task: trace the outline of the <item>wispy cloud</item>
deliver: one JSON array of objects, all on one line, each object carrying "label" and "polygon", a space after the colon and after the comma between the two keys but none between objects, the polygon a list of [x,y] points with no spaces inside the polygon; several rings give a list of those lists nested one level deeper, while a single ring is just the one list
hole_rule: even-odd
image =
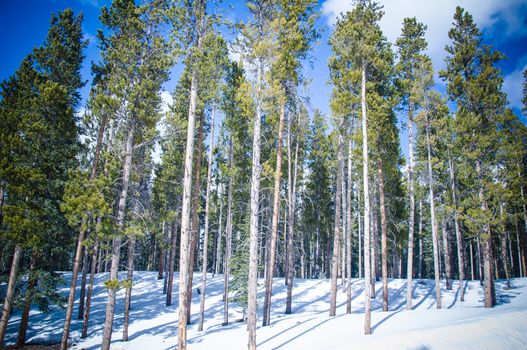
[{"label": "wispy cloud", "polygon": [[509,74],[504,77],[503,91],[507,93],[508,99],[511,106],[516,108],[521,109],[522,105],[523,85],[524,78],[523,73],[527,68],[527,56],[524,56],[519,62],[518,68]]}]

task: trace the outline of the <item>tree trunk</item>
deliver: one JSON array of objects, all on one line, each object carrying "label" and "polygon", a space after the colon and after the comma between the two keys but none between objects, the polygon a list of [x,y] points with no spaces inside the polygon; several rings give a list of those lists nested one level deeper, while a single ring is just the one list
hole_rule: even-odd
[{"label": "tree trunk", "polygon": [[[68,346],[67,343],[73,310],[73,306],[78,273],[81,255],[83,246],[82,247],[83,240],[84,242],[86,220],[83,219],[82,221],[77,240],[77,245],[75,253],[72,275],[69,292],[63,334],[61,341],[60,350],[66,350]],[[106,115],[103,115],[98,131],[98,134],[93,163],[90,176],[90,180],[96,179],[97,169],[105,130],[108,119]],[[133,125],[132,127],[131,134],[133,134]],[[130,158],[131,156],[131,148],[130,150]]]},{"label": "tree trunk", "polygon": [[268,253],[267,256],[264,305],[263,312],[263,326],[267,326],[270,325],[270,318],[271,302],[273,283],[273,277],[275,265],[276,245],[278,230],[279,217],[280,199],[280,185],[282,174],[282,148],[284,127],[285,111],[285,104],[283,104],[280,111],[278,135],[277,152],[274,186],[273,201],[273,207],[271,229],[271,234]]},{"label": "tree trunk", "polygon": [[329,316],[336,316],[336,306],[337,284],[338,262],[340,250],[341,230],[340,222],[341,220],[342,179],[343,169],[343,139],[342,130],[340,130],[338,137],[338,153],[337,160],[338,164],[336,184],[335,203],[334,231],[333,250],[331,274],[331,292]]},{"label": "tree trunk", "polygon": [[37,282],[36,276],[34,274],[36,263],[37,256],[35,252],[33,252],[29,271],[28,283],[25,295],[24,308],[22,314],[19,328],[19,332],[16,345],[19,349],[25,346],[29,317],[30,310],[33,297],[32,296],[34,288]]},{"label": "tree trunk", "polygon": [[256,321],[257,316],[256,312],[257,302],[257,284],[258,254],[257,250],[259,227],[258,219],[259,205],[260,175],[261,177],[260,150],[261,116],[261,100],[260,95],[262,86],[261,82],[263,73],[263,62],[260,58],[257,64],[257,71],[256,94],[258,95],[256,99],[256,113],[254,118],[253,135],[252,160],[251,188],[250,197],[250,202],[249,261],[248,286],[248,312],[247,317],[248,339],[248,350],[256,350]]},{"label": "tree trunk", "polygon": [[518,255],[518,261],[519,277],[524,277],[523,272],[522,256],[521,252],[520,231],[518,225],[519,227],[519,225],[517,221],[516,228],[516,243]]},{"label": "tree trunk", "polygon": [[207,263],[208,255],[207,257],[209,226],[209,208],[210,204],[209,202],[211,182],[212,172],[213,153],[214,141],[214,135],[215,109],[213,109],[211,116],[211,126],[209,148],[206,189],[205,218],[204,237],[203,246],[202,269],[202,281],[200,305],[200,317],[198,327],[198,331],[202,331],[203,329],[205,306],[206,285],[207,275]]},{"label": "tree trunk", "polygon": [[444,220],[442,226],[442,233],[444,252],[445,273],[446,285],[446,289],[448,290],[452,290],[451,273],[452,275],[451,266],[451,258],[449,241],[448,234],[447,224],[446,220]]},{"label": "tree trunk", "polygon": [[[113,240],[112,244],[111,263],[109,281],[113,284],[118,283],[118,274],[121,243],[121,235],[123,231],[125,213],[126,201],[128,191],[132,159],[134,131],[134,123],[130,122],[126,143],[125,156],[123,167],[122,185],[119,197],[116,225],[119,233]],[[109,350],[110,346],[113,327],[113,323],[115,308],[117,286],[108,287],[108,296],[101,348],[101,350]],[[63,341],[66,347],[67,336]]]},{"label": "tree trunk", "polygon": [[88,262],[88,256],[87,252],[86,247],[83,247],[83,254],[82,252],[83,260],[82,271],[80,295],[79,300],[79,305],[77,319],[80,319],[79,320],[83,318],[84,310],[85,299],[86,287],[87,274],[88,266],[87,268]]},{"label": "tree trunk", "polygon": [[191,226],[190,233],[191,231],[189,250],[189,263],[187,291],[187,325],[191,324],[192,291],[194,267],[196,251],[199,246],[198,242],[199,238],[199,219],[200,197],[201,175],[201,165],[203,145],[204,125],[203,112],[200,117],[198,133],[198,138],[196,147],[195,172],[195,176],[193,186],[192,195]]},{"label": "tree trunk", "polygon": [[381,256],[383,293],[383,311],[386,312],[388,311],[388,258],[387,235],[387,223],[385,202],[384,183],[384,176],[382,159],[380,157],[378,160],[378,180],[379,184],[378,185],[380,205],[381,223]]},{"label": "tree trunk", "polygon": [[414,229],[415,221],[415,204],[414,173],[414,160],[413,137],[413,116],[411,107],[410,105],[408,113],[409,120],[408,125],[409,139],[409,165],[408,172],[409,194],[409,214],[408,223],[409,227],[408,244],[407,271],[407,297],[406,310],[412,310],[413,272]]},{"label": "tree trunk", "polygon": [[[187,336],[187,313],[189,309],[188,304],[189,299],[188,292],[189,284],[188,286],[189,278],[188,273],[190,265],[189,258],[189,241],[192,233],[190,225],[191,213],[191,199],[194,144],[194,132],[196,115],[198,84],[198,69],[193,66],[191,76],[190,97],[189,106],[185,154],[183,186],[181,229],[179,277],[178,340],[178,350],[186,350]],[[206,4],[206,0],[198,0],[196,17],[197,21],[196,27],[197,40],[195,45],[197,50],[201,49],[202,33],[205,22]],[[191,56],[192,61],[195,61],[195,57]]]},{"label": "tree trunk", "polygon": [[423,237],[422,233],[423,223],[422,217],[423,219],[422,212],[422,201],[420,198],[419,203],[419,230],[418,234],[419,238],[419,278],[423,278],[423,262],[424,258],[423,245]]},{"label": "tree trunk", "polygon": [[470,255],[470,265],[471,275],[471,279],[473,282],[475,278],[474,271],[474,264],[473,249],[473,245],[471,240],[469,245]]},{"label": "tree trunk", "polygon": [[157,280],[163,279],[165,262],[166,249],[165,246],[167,242],[166,242],[168,238],[167,236],[166,221],[163,221],[162,226],[162,244],[160,245],[159,264],[158,271],[158,275]]},{"label": "tree trunk", "polygon": [[128,251],[127,274],[127,283],[125,293],[124,318],[123,330],[123,334],[122,341],[128,341],[129,312],[130,311],[132,290],[133,274],[134,266],[135,244],[135,236],[133,235],[129,238],[128,245]]},{"label": "tree trunk", "polygon": [[449,160],[450,186],[451,186],[452,199],[454,207],[454,211],[453,216],[456,235],[458,265],[459,277],[460,301],[464,301],[465,288],[464,287],[465,274],[464,267],[465,263],[464,252],[465,250],[463,238],[459,223],[458,214],[457,193],[456,188],[455,177],[454,164],[451,158]]},{"label": "tree trunk", "polygon": [[[352,223],[352,166],[352,161],[353,141],[350,135],[348,142],[347,184],[346,193],[347,204],[346,217],[347,217],[346,221],[347,225],[346,234],[347,259],[346,263],[347,267],[347,285],[346,292],[347,296],[346,307],[346,313],[351,313],[351,301],[352,257],[352,241],[351,237]],[[360,270],[360,264],[359,267]]]},{"label": "tree trunk", "polygon": [[221,183],[218,187],[219,207],[219,221],[216,240],[215,258],[214,265],[214,274],[220,274],[221,264],[222,239],[222,235],[223,227],[222,223],[223,215],[223,186]]},{"label": "tree trunk", "polygon": [[91,300],[93,292],[95,272],[96,268],[98,251],[98,236],[96,235],[92,254],[91,258],[90,275],[89,284],[87,292],[86,301],[85,314],[84,314],[82,331],[81,338],[86,338],[88,329],[91,304]]},{"label": "tree trunk", "polygon": [[364,209],[364,270],[365,308],[365,317],[364,332],[366,335],[371,334],[371,291],[369,287],[371,284],[371,272],[370,249],[370,210],[369,187],[369,171],[367,127],[366,94],[366,63],[362,62],[362,69],[361,94],[362,125],[363,147],[363,175]]},{"label": "tree trunk", "polygon": [[233,154],[232,135],[229,142],[229,169],[228,192],[227,214],[226,223],[226,250],[224,260],[224,319],[223,326],[228,324],[229,287],[230,269],[230,265],[232,246],[232,215],[233,183],[233,170],[232,172],[233,164]]},{"label": "tree trunk", "polygon": [[[484,236],[482,237],[483,243],[483,261],[484,279],[485,283],[484,287],[485,293],[485,307],[490,308],[495,305],[494,301],[495,297],[494,290],[494,280],[492,274],[493,267],[492,264],[493,255],[492,250],[492,238],[490,224],[486,221],[483,226],[483,232]],[[478,194],[480,202],[480,209],[486,214],[488,210],[486,198],[485,199],[483,184],[481,178],[482,177],[481,160],[477,159],[476,162],[476,169],[479,182],[479,189]]]},{"label": "tree trunk", "polygon": [[434,185],[432,166],[431,152],[430,129],[429,121],[427,115],[426,124],[426,132],[427,154],[428,175],[429,189],[430,213],[431,217],[432,235],[433,244],[434,264],[435,287],[436,299],[436,305],[439,310],[441,306],[440,275],[439,260],[438,225],[437,225],[435,208]]},{"label": "tree trunk", "polygon": [[2,312],[2,316],[0,322],[0,346],[3,346],[3,342],[5,337],[5,334],[11,311],[15,293],[17,274],[19,266],[20,257],[22,253],[22,249],[20,245],[15,246],[13,258],[10,270],[9,281],[8,279],[7,289]]},{"label": "tree trunk", "polygon": [[[287,286],[286,305],[285,314],[292,314],[292,297],[293,281],[295,273],[294,260],[294,245],[293,247],[294,239],[295,218],[296,206],[296,189],[298,165],[299,142],[297,140],[295,147],[295,152],[293,166],[293,176],[291,180],[291,171],[289,168],[289,182],[288,186],[289,192],[288,227],[287,248],[287,263],[288,267],[287,272]],[[289,125],[288,142],[288,162],[290,167],[291,131],[291,125]],[[288,124],[292,124],[290,120]]]},{"label": "tree trunk", "polygon": [[167,273],[166,294],[166,306],[172,306],[172,300],[173,282],[175,267],[176,252],[178,236],[177,231],[177,218],[173,224],[171,242],[171,248],[169,258],[169,264]]},{"label": "tree trunk", "polygon": [[363,236],[361,223],[360,204],[360,188],[359,190],[360,184],[359,186],[358,180],[356,184],[357,190],[357,195],[356,199],[357,205],[358,237],[358,278],[362,280],[362,268],[363,270],[362,261],[362,242]]}]

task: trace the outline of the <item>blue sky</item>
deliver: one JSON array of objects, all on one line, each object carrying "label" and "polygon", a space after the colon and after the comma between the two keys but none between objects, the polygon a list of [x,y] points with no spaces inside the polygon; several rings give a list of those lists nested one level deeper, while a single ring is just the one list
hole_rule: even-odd
[{"label": "blue sky", "polygon": [[[429,44],[428,53],[432,59],[436,70],[443,68],[445,55],[444,46],[449,43],[447,34],[452,22],[455,6],[459,4],[470,12],[483,33],[484,41],[504,53],[508,58],[500,64],[505,78],[504,87],[515,113],[520,114],[522,79],[522,71],[527,68],[527,0],[467,0],[463,1],[447,0],[385,0],[380,2],[384,4],[386,13],[380,24],[389,41],[394,42],[399,35],[403,17],[416,16],[418,20],[428,25],[427,37]],[[77,13],[82,12],[85,19],[83,25],[86,38],[90,40],[82,73],[86,80],[90,80],[90,61],[98,61],[99,55],[94,35],[101,26],[98,18],[101,5],[110,4],[110,0],[0,0],[0,52],[0,80],[4,80],[14,73],[23,58],[30,52],[33,47],[41,45],[46,35],[51,13],[70,7]],[[322,32],[318,45],[313,49],[312,55],[314,60],[312,65],[305,63],[304,76],[312,81],[308,93],[312,108],[318,108],[329,115],[329,95],[332,88],[327,84],[328,70],[326,63],[330,53],[328,42],[332,26],[339,14],[351,8],[351,0],[328,0],[319,2],[319,8],[322,14],[317,24]],[[230,20],[243,20],[248,15],[242,0],[230,1],[224,0],[219,9]],[[174,68],[170,81],[165,84],[164,89],[170,92],[176,84],[179,68]],[[88,96],[89,85],[82,90],[83,97]],[[444,90],[444,84],[439,80],[437,84],[439,91]],[[403,142],[402,149],[405,154],[405,132],[401,136]]]}]

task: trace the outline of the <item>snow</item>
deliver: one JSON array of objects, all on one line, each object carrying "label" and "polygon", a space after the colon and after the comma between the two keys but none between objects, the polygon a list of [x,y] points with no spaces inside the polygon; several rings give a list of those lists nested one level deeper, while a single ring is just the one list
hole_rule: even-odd
[{"label": "snow", "polygon": [[[376,283],[376,299],[372,301],[372,335],[363,335],[363,315],[364,285],[362,280],[354,279],[352,285],[352,314],[345,314],[346,294],[339,289],[337,300],[337,316],[329,317],[329,301],[330,281],[326,279],[314,280],[295,279],[293,294],[293,314],[284,316],[286,292],[283,278],[275,278],[270,327],[261,327],[261,313],[257,331],[258,349],[418,349],[527,349],[527,278],[511,280],[510,289],[505,281],[496,281],[498,305],[492,309],[483,308],[483,290],[478,281],[468,281],[466,288],[465,302],[459,302],[458,282],[454,282],[453,290],[446,291],[442,285],[442,309],[436,309],[433,280],[414,280],[413,297],[414,310],[406,311],[406,279],[393,279],[389,280],[389,312],[382,312],[382,284]],[[121,342],[123,317],[124,291],[119,290],[111,349],[163,350],[174,349],[177,343],[177,318],[178,278],[176,273],[172,307],[166,307],[162,280],[157,280],[157,272],[135,272],[128,342]],[[208,279],[204,332],[197,332],[199,296],[195,291],[201,282],[200,274],[195,272],[192,311],[192,324],[188,328],[188,349],[246,349],[247,333],[240,307],[233,303],[229,304],[229,326],[223,326],[223,275]],[[80,339],[81,320],[73,319],[70,339],[74,342],[73,349],[99,349],[101,341],[107,295],[103,284],[108,274],[98,274],[96,279],[88,339]],[[28,343],[60,342],[65,311],[58,308],[47,314],[32,310],[28,332]],[[6,342],[10,345],[16,341],[20,313],[15,313],[10,320]],[[263,280],[259,280],[259,313],[263,304]],[[61,291],[67,294],[67,285]],[[74,317],[78,313],[75,304]]]}]

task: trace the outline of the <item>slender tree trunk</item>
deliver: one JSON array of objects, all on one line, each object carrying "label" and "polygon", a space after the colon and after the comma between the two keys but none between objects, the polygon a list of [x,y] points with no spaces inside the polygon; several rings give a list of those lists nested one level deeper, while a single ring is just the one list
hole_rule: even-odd
[{"label": "slender tree trunk", "polygon": [[83,260],[82,271],[81,284],[78,313],[77,318],[79,320],[83,318],[85,301],[86,285],[88,265],[88,256],[86,247],[83,247],[83,254],[82,252]]},{"label": "slender tree trunk", "polygon": [[371,285],[371,272],[370,249],[370,210],[369,187],[369,171],[367,127],[366,94],[366,63],[362,62],[362,69],[361,94],[362,125],[363,147],[363,170],[364,214],[364,275],[365,279],[364,283],[365,295],[365,317],[364,332],[366,335],[371,334],[371,290],[369,286]]},{"label": "slender tree trunk", "polygon": [[343,168],[343,139],[342,130],[339,131],[338,148],[338,153],[337,158],[338,166],[336,183],[335,204],[334,231],[333,252],[331,274],[331,292],[329,316],[335,316],[336,314],[337,279],[339,252],[340,254],[341,227],[340,223],[341,219],[342,180]]},{"label": "slender tree trunk", "polygon": [[[118,283],[118,275],[121,241],[121,233],[123,230],[125,213],[126,201],[128,191],[132,158],[134,131],[134,125],[132,121],[128,131],[126,146],[125,157],[123,165],[123,170],[122,185],[119,197],[116,225],[119,233],[113,240],[112,245],[111,264],[109,280],[113,283]],[[101,350],[109,350],[110,346],[112,333],[116,299],[117,287],[108,288],[108,300],[106,308],[106,313],[103,331],[103,337],[101,346]],[[63,341],[66,346],[66,344],[64,337]]]},{"label": "slender tree trunk", "polygon": [[17,244],[15,247],[14,252],[13,258],[10,270],[9,281],[8,279],[7,289],[2,312],[2,316],[0,322],[0,347],[2,347],[4,342],[5,334],[11,311],[15,293],[17,274],[19,266],[19,263],[22,252],[21,246]]},{"label": "slender tree trunk", "polygon": [[125,291],[124,319],[123,330],[123,334],[122,341],[128,341],[129,314],[131,303],[132,288],[133,276],[134,265],[135,245],[135,236],[132,235],[129,239],[128,244],[128,251],[127,274],[127,283]]},{"label": "slender tree trunk", "polygon": [[459,223],[458,214],[457,194],[455,178],[454,164],[451,158],[449,160],[449,164],[450,182],[452,197],[454,208],[453,216],[456,235],[457,250],[457,254],[459,277],[460,301],[464,301],[465,288],[464,287],[465,274],[464,267],[465,264],[464,251],[465,250],[463,238]]},{"label": "slender tree trunk", "polygon": [[[258,219],[259,205],[260,175],[261,175],[260,152],[261,106],[261,99],[258,95],[256,99],[256,112],[254,120],[253,133],[252,164],[250,202],[249,259],[248,288],[248,312],[247,316],[248,338],[248,350],[256,350],[256,328],[257,286],[258,254],[257,250],[259,227]],[[257,64],[257,71],[256,94],[260,95],[262,86],[261,82],[263,73],[263,62],[260,58]]]},{"label": "slender tree trunk", "polygon": [[[289,233],[287,239],[287,263],[288,267],[287,274],[287,286],[286,305],[285,314],[292,314],[292,300],[293,280],[295,275],[294,258],[294,249],[293,245],[294,239],[295,219],[296,207],[296,189],[298,165],[299,142],[297,140],[295,147],[295,152],[293,166],[293,176],[291,180],[288,186],[289,192],[289,206],[288,227]],[[290,152],[291,146],[291,126],[289,126],[288,141],[288,153]],[[291,172],[289,169],[289,175]]]},{"label": "slender tree trunk", "polygon": [[419,202],[419,230],[418,234],[419,238],[419,278],[423,278],[423,261],[424,257],[423,246],[423,237],[422,233],[423,223],[422,217],[423,219],[422,210],[422,199],[420,199]]},{"label": "slender tree trunk", "polygon": [[[490,224],[485,222],[483,226],[483,232],[485,236],[483,239],[483,261],[484,279],[485,283],[484,287],[485,293],[485,307],[490,308],[495,305],[494,301],[495,297],[494,290],[494,280],[492,274],[493,267],[492,264],[493,255],[492,250],[492,238]],[[485,213],[487,213],[488,209],[481,178],[482,174],[481,164],[481,160],[476,160],[476,169],[479,182],[480,180],[478,195],[479,197],[481,210]]]},{"label": "slender tree trunk", "polygon": [[223,215],[223,184],[220,183],[218,188],[219,206],[219,221],[217,234],[216,241],[215,259],[214,270],[214,274],[218,275],[220,273],[222,250],[222,237],[223,227],[222,223]]},{"label": "slender tree trunk", "polygon": [[273,283],[273,277],[275,265],[276,245],[278,230],[279,217],[280,199],[280,185],[282,174],[282,148],[284,127],[285,111],[285,104],[283,104],[280,111],[278,135],[277,152],[274,186],[273,201],[273,207],[271,229],[271,234],[269,248],[267,256],[265,294],[263,314],[263,326],[267,326],[270,325],[270,318],[271,302]]},{"label": "slender tree trunk", "polygon": [[83,324],[81,338],[86,338],[88,329],[90,312],[91,306],[91,301],[93,292],[94,282],[97,260],[98,251],[98,247],[99,243],[97,233],[95,239],[93,250],[91,258],[90,273],[89,283],[87,292],[85,312],[83,320]]},{"label": "slender tree trunk", "polygon": [[163,279],[165,262],[166,249],[165,246],[167,242],[166,242],[168,238],[167,236],[166,221],[163,221],[162,226],[162,245],[160,245],[159,264],[158,272],[158,276],[157,278],[158,280]]},{"label": "slender tree trunk", "polygon": [[518,255],[518,261],[519,277],[524,277],[523,272],[522,259],[521,248],[520,235],[519,230],[520,232],[518,225],[519,227],[518,221],[516,224],[516,243]]},{"label": "slender tree trunk", "polygon": [[431,152],[430,129],[429,121],[427,115],[426,126],[426,132],[427,154],[428,171],[429,193],[430,209],[432,232],[434,263],[435,288],[436,298],[436,305],[439,310],[441,307],[440,274],[438,232],[438,226],[437,222],[435,209],[434,184],[432,166]]},{"label": "slender tree trunk", "polygon": [[451,277],[452,273],[450,248],[448,234],[447,224],[446,220],[444,220],[442,226],[442,234],[444,250],[445,275],[446,283],[446,289],[448,290],[452,290],[452,286]]},{"label": "slender tree trunk", "polygon": [[[346,292],[347,296],[346,307],[346,313],[351,313],[351,306],[352,262],[352,241],[351,237],[352,223],[352,166],[352,158],[353,144],[352,137],[349,137],[348,142],[347,184],[346,193],[347,204],[346,217],[347,228],[346,233],[347,259],[346,263],[347,265],[347,285]],[[360,264],[359,269],[360,271]]]},{"label": "slender tree trunk", "polygon": [[380,157],[378,160],[378,185],[380,205],[381,223],[381,256],[383,293],[383,310],[384,312],[388,311],[388,258],[387,235],[387,223],[385,202],[384,181],[384,176],[382,159]]},{"label": "slender tree trunk", "polygon": [[471,279],[473,282],[475,278],[474,271],[474,267],[473,246],[472,242],[471,240],[469,245],[470,255],[470,265],[471,275]]},{"label": "slender tree trunk", "polygon": [[198,327],[198,331],[202,331],[203,329],[205,306],[207,271],[207,258],[209,226],[210,189],[211,185],[213,156],[214,138],[215,109],[213,109],[211,116],[211,126],[209,148],[206,189],[205,218],[204,237],[203,246],[202,269],[202,281],[200,305],[200,317]]},{"label": "slender tree trunk", "polygon": [[415,217],[415,204],[414,173],[414,160],[413,137],[413,115],[411,105],[408,112],[409,122],[408,121],[409,142],[409,164],[408,173],[409,195],[409,214],[408,223],[409,227],[408,244],[407,271],[407,297],[406,310],[412,310],[413,270],[414,233]]},{"label": "slender tree trunk", "polygon": [[169,258],[169,264],[167,273],[166,300],[166,306],[172,306],[172,300],[173,282],[175,267],[176,253],[178,236],[177,231],[178,233],[176,221],[174,221],[172,231],[171,244],[171,248]]},{"label": "slender tree trunk", "polygon": [[204,117],[202,112],[200,119],[198,133],[198,139],[195,163],[195,177],[193,185],[191,219],[191,231],[189,253],[189,268],[188,275],[189,281],[187,285],[188,290],[187,293],[187,325],[191,324],[192,289],[195,258],[196,250],[199,246],[198,242],[199,238],[199,219],[200,197],[201,175],[201,163],[203,146],[204,124]]},{"label": "slender tree trunk", "polygon": [[357,190],[357,210],[358,232],[358,278],[362,280],[362,268],[363,270],[362,261],[362,242],[363,236],[361,223],[360,204],[360,187],[358,182],[358,180],[356,184]]},{"label": "slender tree trunk", "polygon": [[[194,142],[194,132],[196,115],[198,84],[198,71],[196,67],[192,67],[188,118],[184,168],[182,209],[181,228],[180,255],[179,295],[178,322],[178,350],[185,350],[187,341],[187,317],[189,297],[188,292],[189,284],[188,286],[189,278],[188,273],[190,265],[189,256],[189,240],[192,233],[190,225],[191,211],[192,170],[193,164]],[[196,49],[201,49],[202,32],[205,22],[206,4],[206,0],[199,0],[197,7]],[[191,56],[194,65],[195,57]]]},{"label": "slender tree trunk", "polygon": [[26,289],[25,296],[24,306],[21,318],[17,340],[16,347],[20,348],[24,347],[26,342],[26,337],[28,325],[29,317],[30,310],[32,301],[32,295],[37,282],[37,277],[33,274],[35,273],[37,254],[33,252],[29,271],[28,284]]},{"label": "slender tree trunk", "polygon": [[[81,225],[78,235],[73,267],[67,306],[63,334],[61,341],[60,350],[66,350],[68,346],[67,344],[73,309],[73,305],[80,261],[83,246],[82,246],[85,236],[86,226],[86,220],[83,219]],[[96,179],[97,169],[105,130],[108,119],[104,114],[98,129],[98,134],[93,163],[90,176],[90,180]],[[133,125],[131,132],[133,135]],[[130,150],[130,158],[131,156],[131,148]]]},{"label": "slender tree trunk", "polygon": [[231,255],[232,249],[232,211],[233,189],[233,152],[232,135],[229,142],[229,169],[228,192],[227,214],[226,225],[226,244],[224,262],[224,320],[223,325],[228,325],[229,321],[228,322],[229,290],[230,266]]}]

